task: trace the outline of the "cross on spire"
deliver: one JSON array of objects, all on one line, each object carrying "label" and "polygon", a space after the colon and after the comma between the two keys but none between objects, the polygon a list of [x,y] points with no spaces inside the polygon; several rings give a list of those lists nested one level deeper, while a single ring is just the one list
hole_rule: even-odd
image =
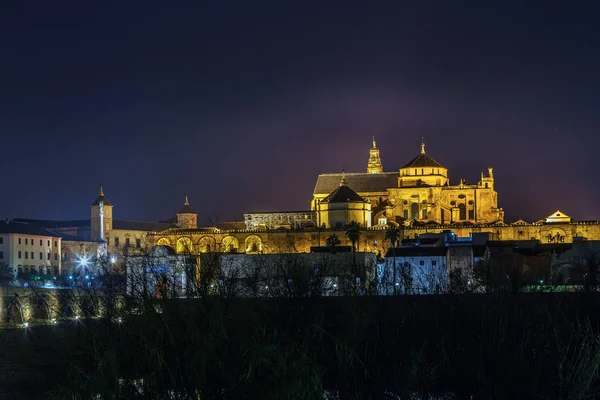
[{"label": "cross on spire", "polygon": [[342,171],[342,178],[340,184],[340,186],[345,186],[347,185],[345,177],[345,172],[343,168]]},{"label": "cross on spire", "polygon": [[99,193],[100,196],[104,196],[102,184],[100,184],[100,188]]},{"label": "cross on spire", "polygon": [[421,154],[425,154],[425,146],[424,137],[422,137],[421,146]]}]

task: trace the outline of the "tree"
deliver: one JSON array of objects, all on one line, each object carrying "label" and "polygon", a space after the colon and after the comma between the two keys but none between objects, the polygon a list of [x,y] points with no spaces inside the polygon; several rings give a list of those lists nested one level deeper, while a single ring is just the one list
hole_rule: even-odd
[{"label": "tree", "polygon": [[[389,226],[385,233],[385,240],[389,240],[392,248],[398,247],[397,246],[401,236],[400,230],[398,226]],[[393,254],[393,286],[394,294],[396,294],[396,283],[397,279],[396,274],[396,261],[395,254]]]},{"label": "tree", "polygon": [[326,245],[331,248],[332,251],[338,246],[342,243],[341,242],[339,238],[336,234],[331,234],[326,240]]},{"label": "tree", "polygon": [[0,285],[7,285],[13,282],[14,278],[12,268],[8,267],[10,266],[4,262],[0,263]]},{"label": "tree", "polygon": [[356,268],[357,264],[356,263],[356,243],[359,241],[361,233],[361,224],[355,221],[352,221],[347,224],[345,228],[346,232],[345,233],[348,238],[351,242],[352,246],[353,260],[354,267]]}]

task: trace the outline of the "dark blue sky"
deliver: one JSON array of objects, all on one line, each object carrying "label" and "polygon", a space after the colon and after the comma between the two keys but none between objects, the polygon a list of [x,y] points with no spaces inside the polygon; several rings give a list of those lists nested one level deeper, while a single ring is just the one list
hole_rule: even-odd
[{"label": "dark blue sky", "polygon": [[0,6],[0,128],[2,141],[0,210],[8,217],[85,218],[102,182],[117,219],[154,220],[167,218],[178,210],[187,194],[201,219],[238,220],[245,211],[307,209],[318,172],[365,171],[371,135],[376,134],[386,171],[395,170],[419,152],[420,137],[425,135],[428,153],[450,169],[451,182],[475,182],[487,166],[494,166],[500,203],[510,221],[520,217],[536,221],[558,208],[578,219],[600,219],[597,162],[600,143],[600,33],[597,2],[526,5],[522,2],[476,2],[418,1],[359,6],[353,2],[290,2],[288,6],[257,2],[177,2],[70,2],[24,1]]}]

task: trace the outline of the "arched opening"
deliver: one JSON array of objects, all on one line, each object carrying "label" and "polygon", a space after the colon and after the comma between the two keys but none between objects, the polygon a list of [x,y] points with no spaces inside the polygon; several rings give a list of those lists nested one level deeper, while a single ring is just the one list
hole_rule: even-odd
[{"label": "arched opening", "polygon": [[258,253],[262,252],[263,247],[261,238],[259,236],[255,235],[251,235],[246,238],[245,243],[245,252],[248,253]]},{"label": "arched opening", "polygon": [[200,253],[204,253],[213,252],[216,250],[216,243],[215,239],[207,236],[204,236],[199,240],[198,245],[198,249]]},{"label": "arched opening", "polygon": [[177,247],[176,249],[178,254],[190,254],[193,252],[193,248],[191,239],[188,237],[182,237],[177,240]]},{"label": "arched opening", "polygon": [[157,242],[157,246],[169,246],[170,248],[171,244],[170,241],[166,238],[162,237]]},{"label": "arched opening", "polygon": [[239,243],[237,238],[233,236],[226,236],[222,241],[221,245],[223,253],[224,252],[229,253],[236,253],[239,247]]}]

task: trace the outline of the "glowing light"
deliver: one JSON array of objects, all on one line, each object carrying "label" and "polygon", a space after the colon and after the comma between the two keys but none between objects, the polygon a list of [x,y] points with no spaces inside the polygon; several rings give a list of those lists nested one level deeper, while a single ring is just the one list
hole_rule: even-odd
[{"label": "glowing light", "polygon": [[339,286],[336,284],[334,284],[333,287],[336,288]]},{"label": "glowing light", "polygon": [[53,318],[52,320],[51,318],[51,323],[55,325],[57,324],[57,322],[55,318]]},{"label": "glowing light", "polygon": [[70,278],[68,279],[73,280],[73,276],[72,275],[68,277]]},{"label": "glowing light", "polygon": [[117,262],[117,258],[116,256],[112,256],[110,259],[110,261],[113,265],[114,264]]},{"label": "glowing light", "polygon": [[117,320],[118,323],[122,323],[122,319],[120,316]]},{"label": "glowing light", "polygon": [[78,257],[77,262],[79,266],[80,267],[87,267],[89,264],[89,257],[85,255],[81,255],[79,256]]},{"label": "glowing light", "polygon": [[87,275],[86,274],[85,279],[89,279],[89,275]]},{"label": "glowing light", "polygon": [[23,325],[25,328],[28,328],[29,324],[28,322],[24,322]]},{"label": "glowing light", "polygon": [[75,318],[77,320],[79,320],[80,316],[78,315],[76,315]]}]

